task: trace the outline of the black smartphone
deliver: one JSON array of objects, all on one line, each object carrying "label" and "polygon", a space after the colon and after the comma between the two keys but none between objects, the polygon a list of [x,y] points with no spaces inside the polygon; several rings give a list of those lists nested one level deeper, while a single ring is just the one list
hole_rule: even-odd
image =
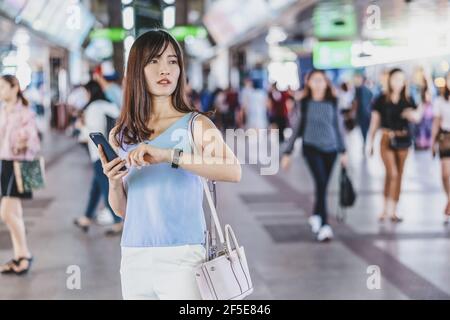
[{"label": "black smartphone", "polygon": [[[110,162],[119,156],[117,154],[113,148],[103,134],[99,132],[94,132],[89,134],[90,138],[94,142],[96,146],[101,145],[104,153],[108,162]],[[124,165],[120,170],[120,171],[124,171],[127,169]]]}]

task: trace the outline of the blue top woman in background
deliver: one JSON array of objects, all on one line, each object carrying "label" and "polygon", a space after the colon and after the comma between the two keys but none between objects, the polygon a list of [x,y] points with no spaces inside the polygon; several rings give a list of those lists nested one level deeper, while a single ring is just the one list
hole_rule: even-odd
[{"label": "blue top woman in background", "polygon": [[[110,182],[109,200],[113,211],[124,220],[121,271],[122,291],[124,299],[200,299],[193,270],[205,258],[205,224],[202,206],[203,192],[200,176],[221,181],[239,182],[241,177],[241,167],[236,157],[223,140],[221,134],[210,120],[204,115],[197,117],[193,125],[194,143],[202,158],[194,160],[189,141],[188,123],[195,109],[185,101],[185,74],[181,48],[174,38],[165,30],[155,29],[140,36],[135,42],[130,51],[125,82],[124,102],[120,118],[110,137],[110,143],[117,148],[120,157],[108,163],[100,147],[103,168]],[[123,165],[127,165],[127,171],[119,171]]]}]

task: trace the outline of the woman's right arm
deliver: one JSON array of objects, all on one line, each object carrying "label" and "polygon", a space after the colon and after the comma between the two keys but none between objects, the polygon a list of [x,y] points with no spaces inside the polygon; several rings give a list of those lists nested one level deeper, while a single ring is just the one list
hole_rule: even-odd
[{"label": "woman's right arm", "polygon": [[[127,197],[124,187],[123,182],[123,178],[128,174],[128,170],[124,171],[120,171],[120,168],[124,166],[127,162],[119,157],[110,162],[107,162],[106,157],[100,145],[99,150],[100,157],[105,175],[108,177],[109,183],[109,195],[108,200],[111,207],[114,213],[121,218],[125,218],[126,211]],[[115,148],[117,153],[117,146],[112,136],[113,129],[111,132],[109,139],[110,144]]]}]

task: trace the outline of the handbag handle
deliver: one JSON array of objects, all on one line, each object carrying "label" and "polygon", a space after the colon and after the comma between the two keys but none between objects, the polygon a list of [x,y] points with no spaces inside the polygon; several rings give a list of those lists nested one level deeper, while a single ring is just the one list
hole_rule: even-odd
[{"label": "handbag handle", "polygon": [[225,230],[226,244],[229,255],[232,251],[230,237],[231,235],[231,238],[235,247],[237,253],[240,260],[242,259],[240,248],[236,237],[234,232],[232,228],[228,223],[226,226],[225,224]]},{"label": "handbag handle", "polygon": [[[205,194],[209,205],[212,218],[219,237],[219,240],[223,247],[228,249],[225,244],[225,240],[220,222],[217,213],[211,194],[208,187],[206,179],[200,176]],[[189,125],[188,127],[190,144],[194,154],[200,155],[196,146],[194,142],[193,130],[193,126],[195,118],[201,114],[194,112],[189,121]]]}]

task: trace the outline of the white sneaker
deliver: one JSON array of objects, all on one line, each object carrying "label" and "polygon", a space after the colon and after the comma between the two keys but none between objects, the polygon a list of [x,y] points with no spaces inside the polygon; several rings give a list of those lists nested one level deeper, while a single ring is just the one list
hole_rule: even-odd
[{"label": "white sneaker", "polygon": [[320,228],[320,229],[317,236],[317,240],[321,242],[328,240],[331,240],[333,237],[333,233],[332,229],[329,225],[325,225]]},{"label": "white sneaker", "polygon": [[107,208],[103,208],[97,213],[97,217],[96,220],[97,224],[103,226],[110,225],[114,223],[114,218],[113,218],[111,213]]},{"label": "white sneaker", "polygon": [[318,215],[314,215],[310,217],[309,217],[308,221],[311,227],[313,233],[318,233],[320,228],[322,224],[322,221],[320,216]]}]

